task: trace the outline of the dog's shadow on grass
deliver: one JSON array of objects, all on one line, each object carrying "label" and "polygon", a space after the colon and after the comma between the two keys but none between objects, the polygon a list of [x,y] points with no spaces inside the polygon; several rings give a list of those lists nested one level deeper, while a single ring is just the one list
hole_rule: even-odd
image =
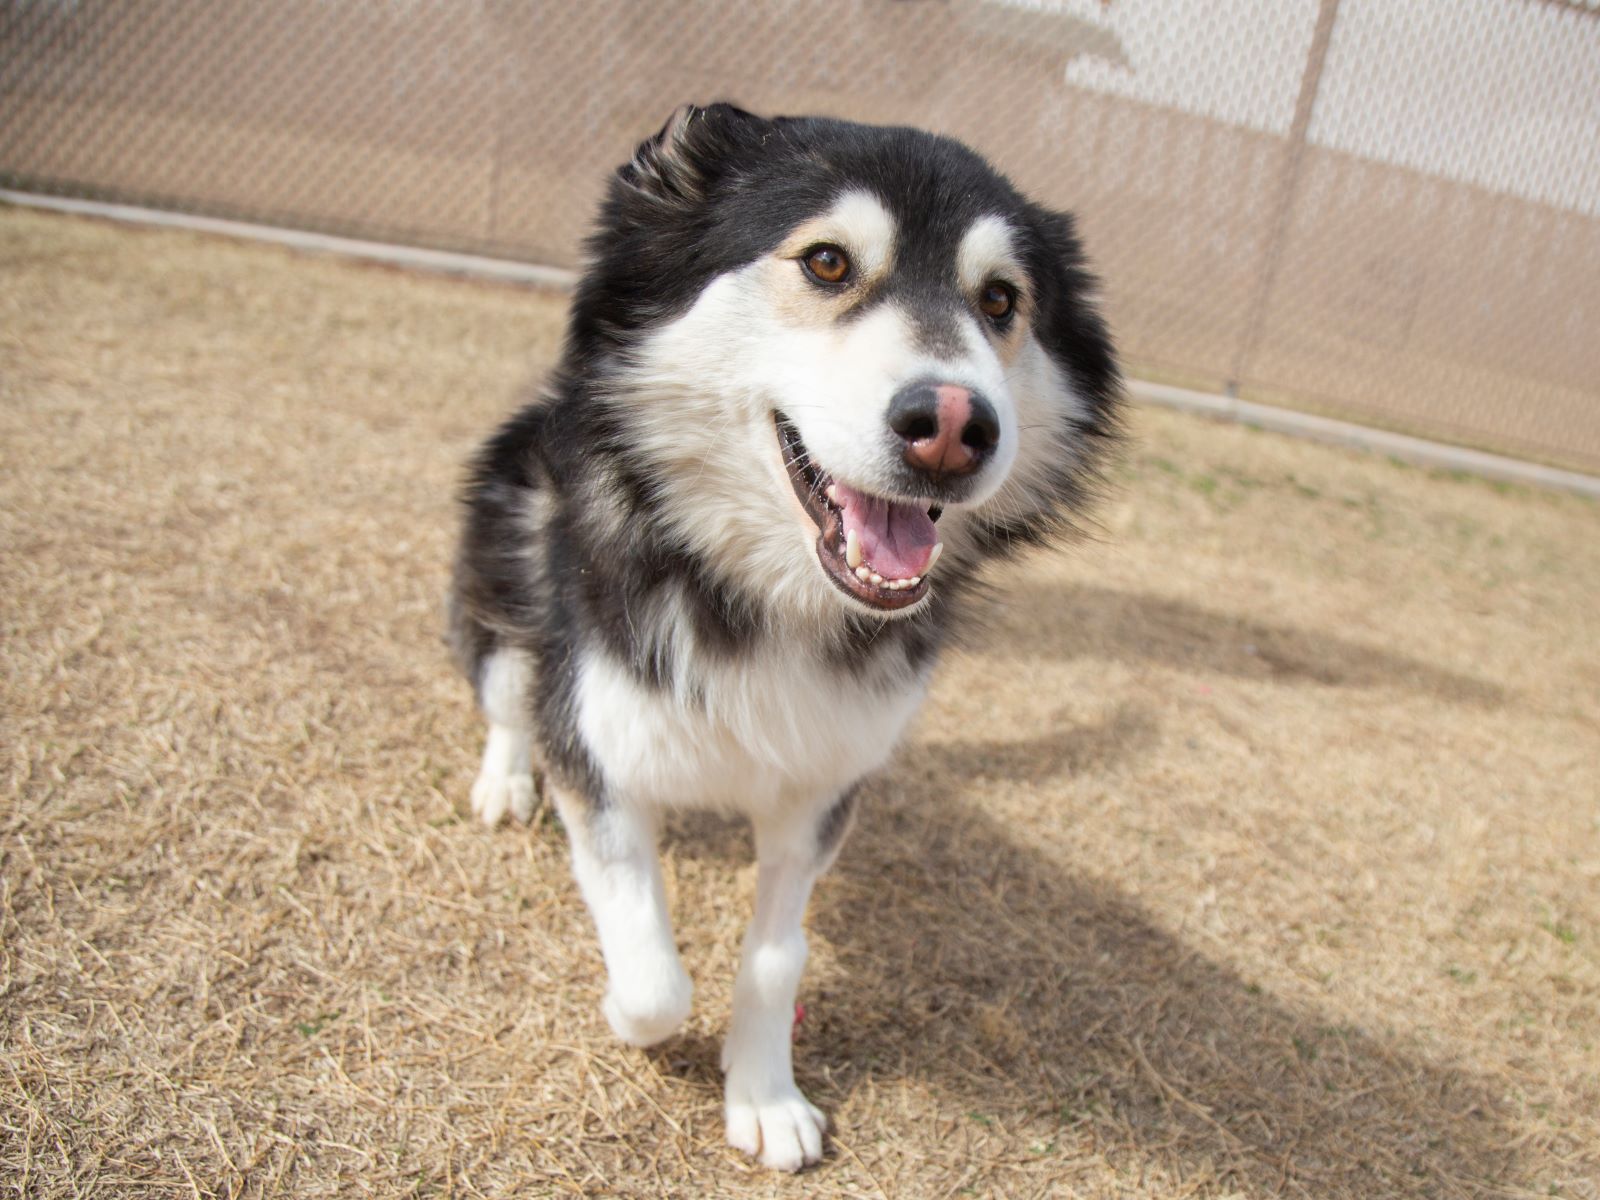
[{"label": "dog's shadow on grass", "polygon": [[1196,673],[1351,688],[1392,687],[1425,692],[1447,701],[1492,707],[1504,702],[1508,694],[1499,684],[1444,667],[1399,650],[1295,625],[1242,618],[1173,598],[1085,585],[1057,586],[1026,580],[1005,588],[1004,603],[995,609],[996,629],[985,648],[1001,656],[1097,657],[1124,662],[1149,663]]},{"label": "dog's shadow on grass", "polygon": [[[1381,1032],[1343,1026],[1313,1009],[1284,1003],[1159,925],[1112,882],[1071,874],[1016,826],[983,811],[985,782],[1030,785],[1138,756],[1157,735],[1153,715],[1126,708],[1095,724],[1020,741],[923,744],[900,756],[891,778],[869,784],[856,830],[813,905],[809,925],[829,946],[834,966],[805,988],[813,1002],[797,1058],[797,1076],[819,1101],[833,1107],[869,1080],[908,1076],[953,1097],[960,1119],[1023,1133],[1029,1154],[1096,1152],[1120,1167],[1147,1164],[1226,1193],[1421,1197],[1485,1192],[1517,1175],[1514,1134],[1489,1082],[1409,1053]],[[1232,642],[1251,637],[1319,684],[1368,684],[1391,678],[1480,704],[1492,701],[1489,687],[1402,656],[1324,638],[1237,624],[1173,602],[1082,590],[1049,594],[1063,624],[1028,622],[1028,641],[1002,631],[1004,653],[1155,655],[1143,636],[1152,624],[1169,628],[1180,668],[1228,657]],[[738,825],[695,818],[682,850],[747,862],[748,840]]]},{"label": "dog's shadow on grass", "polygon": [[[1504,1147],[1513,1138],[1485,1081],[1408,1056],[1378,1033],[1340,1026],[1326,1015],[1290,1006],[1184,943],[1110,882],[1069,874],[1028,841],[1027,829],[1004,825],[982,812],[979,786],[964,784],[959,763],[923,746],[915,778],[875,787],[833,878],[820,889],[810,922],[837,955],[836,983],[812,1005],[818,1020],[798,1058],[802,1075],[822,1070],[842,1096],[867,1077],[904,1071],[955,1096],[964,1119],[1025,1130],[1032,1150],[1087,1141],[1112,1156],[1152,1157],[1184,1180],[1211,1174],[1222,1189],[1265,1195],[1435,1196],[1507,1179],[1515,1164]],[[996,747],[989,764],[1012,762],[1010,749]],[[1123,745],[1128,731],[1108,727],[1108,736]]]}]

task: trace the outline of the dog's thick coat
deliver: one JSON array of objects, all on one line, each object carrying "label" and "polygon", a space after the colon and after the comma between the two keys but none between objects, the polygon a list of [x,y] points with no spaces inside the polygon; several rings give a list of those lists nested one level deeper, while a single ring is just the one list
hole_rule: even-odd
[{"label": "dog's thick coat", "polygon": [[984,561],[1067,531],[1115,425],[1120,381],[1069,218],[1031,204],[965,146],[918,131],[810,118],[763,119],[726,105],[681,109],[612,179],[572,309],[563,359],[543,394],[508,421],[479,452],[465,492],[466,516],[451,599],[451,638],[490,724],[472,807],[489,823],[532,814],[536,764],[570,834],[574,871],[594,918],[610,980],[602,1010],[620,1038],[644,1046],[668,1036],[688,1014],[692,990],[675,948],[655,847],[659,812],[673,805],[716,805],[750,815],[760,874],[723,1056],[728,1140],[772,1167],[795,1169],[821,1158],[824,1118],[794,1086],[790,1019],[806,952],[801,920],[814,881],[835,857],[853,816],[858,780],[887,762]]}]

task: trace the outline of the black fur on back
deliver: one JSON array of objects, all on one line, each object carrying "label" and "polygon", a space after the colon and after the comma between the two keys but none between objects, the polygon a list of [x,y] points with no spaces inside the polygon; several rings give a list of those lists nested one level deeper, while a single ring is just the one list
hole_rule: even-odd
[{"label": "black fur on back", "polygon": [[[587,246],[589,262],[573,299],[562,359],[545,389],[487,440],[474,459],[461,496],[466,509],[451,595],[449,632],[459,663],[478,687],[485,657],[500,644],[531,653],[536,680],[530,702],[545,763],[593,797],[604,787],[575,730],[574,701],[578,657],[584,647],[602,646],[644,683],[659,685],[674,675],[673,645],[640,620],[671,590],[692,622],[699,652],[737,657],[772,631],[760,594],[716,576],[660,516],[662,480],[630,443],[627,422],[599,383],[647,333],[686,311],[711,280],[771,252],[796,225],[824,211],[848,187],[866,188],[882,199],[900,229],[897,287],[932,290],[955,242],[979,215],[998,214],[1022,231],[1035,306],[1034,335],[1068,374],[1086,410],[1075,431],[1080,460],[1060,464],[1036,513],[976,526],[981,550],[995,557],[1068,531],[1087,498],[1102,448],[1116,437],[1120,382],[1107,329],[1089,299],[1093,286],[1070,218],[1030,203],[970,149],[954,141],[909,128],[868,126],[824,118],[761,118],[726,104],[681,109],[614,174]],[[822,654],[870,687],[876,667],[896,676],[930,661],[951,631],[953,617],[975,584],[970,563],[942,565],[928,605],[910,618],[879,619],[843,609]]]}]

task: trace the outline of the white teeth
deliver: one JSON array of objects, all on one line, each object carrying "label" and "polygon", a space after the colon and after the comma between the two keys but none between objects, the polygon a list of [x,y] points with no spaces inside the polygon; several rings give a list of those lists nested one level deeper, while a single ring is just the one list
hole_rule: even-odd
[{"label": "white teeth", "polygon": [[922,576],[914,576],[907,578],[895,579],[885,578],[879,573],[871,571],[868,566],[863,565],[855,568],[854,574],[864,582],[869,582],[886,590],[896,591],[914,588],[922,582]]},{"label": "white teeth", "polygon": [[[845,557],[848,567],[858,579],[886,590],[897,591],[914,588],[922,582],[923,574],[900,579],[886,578],[880,573],[871,569],[871,565],[865,562],[858,533],[851,531],[846,536]],[[940,542],[935,548],[929,563],[930,568],[942,547]]]},{"label": "white teeth", "polygon": [[938,542],[933,548],[928,561],[923,571],[924,575],[932,571],[942,552],[943,542]]},{"label": "white teeth", "polygon": [[863,556],[857,531],[852,530],[848,532],[847,537],[845,557],[850,568],[855,569],[861,567],[863,563]]},{"label": "white teeth", "polygon": [[838,492],[837,485],[830,483],[825,489],[825,493],[830,502],[838,503]]}]

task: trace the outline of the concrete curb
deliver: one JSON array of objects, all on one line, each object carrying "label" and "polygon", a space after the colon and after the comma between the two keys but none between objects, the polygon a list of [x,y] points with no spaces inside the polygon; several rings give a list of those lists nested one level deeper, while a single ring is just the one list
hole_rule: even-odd
[{"label": "concrete curb", "polygon": [[200,232],[283,245],[301,251],[339,255],[414,269],[569,291],[577,282],[577,273],[573,271],[503,259],[355,239],[304,231],[132,206],[20,192],[0,188],[0,201],[20,206],[139,224]]},{"label": "concrete curb", "polygon": [[1468,473],[1489,479],[1549,489],[1564,490],[1600,499],[1600,477],[1580,473],[1277,407],[1145,381],[1131,380],[1127,388],[1134,401],[1165,407],[1333,445],[1384,454],[1418,466]]},{"label": "concrete curb", "polygon": [[[1569,491],[1600,500],[1600,477],[1570,471],[1276,407],[1134,379],[1128,389],[1135,402],[1156,405],[1329,444],[1384,454],[1420,466],[1469,473],[1486,478],[1536,487]],[[0,189],[0,201],[25,207],[266,242],[303,251],[339,255],[414,269],[569,291],[579,279],[576,271],[488,257],[418,248],[161,210]]]}]

